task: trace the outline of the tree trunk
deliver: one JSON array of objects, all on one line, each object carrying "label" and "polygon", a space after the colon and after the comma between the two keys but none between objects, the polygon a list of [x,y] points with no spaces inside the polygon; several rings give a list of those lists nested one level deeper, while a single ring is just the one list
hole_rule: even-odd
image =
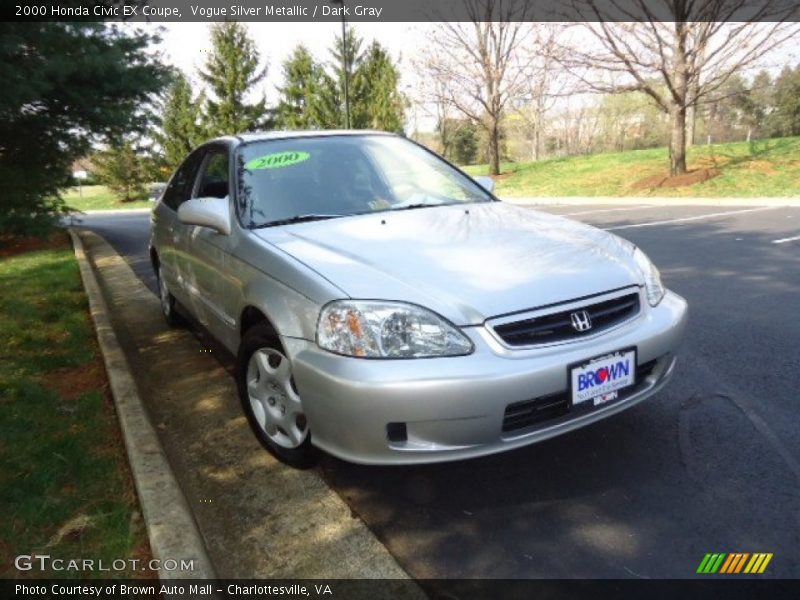
[{"label": "tree trunk", "polygon": [[543,119],[543,111],[541,108],[537,108],[534,118],[534,126],[532,140],[532,159],[537,162],[541,157],[541,134]]},{"label": "tree trunk", "polygon": [[499,138],[499,124],[497,119],[491,119],[489,130],[489,149],[489,157],[490,175],[500,175]]},{"label": "tree trunk", "polygon": [[[674,70],[673,78],[674,84],[673,98],[670,105],[671,127],[672,125],[670,144],[670,174],[674,176],[686,173],[686,117],[688,89],[689,82],[687,77],[688,71],[686,44],[688,29],[687,23],[683,20],[675,21]],[[684,6],[683,2],[678,2],[677,6]]]},{"label": "tree trunk", "polygon": [[678,105],[671,108],[671,116],[672,126],[670,144],[670,175],[676,175],[687,173],[686,162],[686,107]]},{"label": "tree trunk", "polygon": [[693,66],[691,70],[692,74],[689,89],[689,96],[686,101],[689,106],[688,113],[688,122],[687,145],[690,146],[694,145],[695,141],[697,111],[697,98],[700,86],[701,68],[705,63],[706,51],[706,40],[701,40],[695,54],[692,63]]},{"label": "tree trunk", "polygon": [[694,146],[696,123],[696,106],[690,106],[687,112],[687,127],[686,142],[687,146]]}]

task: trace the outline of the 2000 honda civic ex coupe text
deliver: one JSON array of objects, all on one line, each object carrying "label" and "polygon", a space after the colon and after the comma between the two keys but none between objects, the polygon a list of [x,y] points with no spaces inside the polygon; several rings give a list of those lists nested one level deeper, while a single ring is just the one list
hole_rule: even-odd
[{"label": "2000 honda civic ex coupe text", "polygon": [[194,150],[174,175],[152,214],[151,258],[158,277],[162,308],[169,323],[176,322],[178,303],[237,356],[236,376],[242,407],[258,439],[279,458],[298,467],[309,463],[319,448],[350,462],[378,464],[433,462],[479,456],[515,448],[573,430],[628,408],[659,390],[671,374],[687,317],[686,301],[664,288],[658,271],[642,251],[619,237],[577,222],[501,202],[492,195],[490,178],[472,179],[425,148],[398,136],[374,132],[274,132],[219,138]]}]

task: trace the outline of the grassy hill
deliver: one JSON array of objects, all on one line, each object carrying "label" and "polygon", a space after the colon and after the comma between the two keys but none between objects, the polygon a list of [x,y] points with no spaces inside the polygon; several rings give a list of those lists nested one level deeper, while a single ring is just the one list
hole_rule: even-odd
[{"label": "grassy hill", "polygon": [[[794,137],[714,145],[698,145],[690,148],[688,154],[688,169],[698,174],[707,170],[719,174],[705,181],[677,187],[654,187],[662,175],[666,176],[668,169],[668,150],[664,148],[561,158],[521,163],[503,163],[501,176],[495,178],[497,183],[496,194],[503,196],[629,196],[719,197],[800,196],[800,137]],[[487,165],[477,165],[464,168],[470,175],[484,175],[488,173]]]},{"label": "grassy hill", "polygon": [[[668,173],[668,150],[663,148],[560,158],[534,162],[502,163],[502,175],[496,178],[497,193],[502,196],[624,196],[775,197],[800,196],[800,136],[716,145],[697,145],[688,150],[688,164],[690,171],[716,170],[720,174],[703,182],[675,187],[650,187],[647,180],[657,180]],[[106,186],[83,186],[82,197],[77,187],[62,190],[68,205],[79,210],[153,207],[151,201],[122,202]],[[488,172],[487,164],[463,167],[470,175],[482,175]]]},{"label": "grassy hill", "polygon": [[101,185],[94,185],[92,186],[72,187],[62,190],[62,195],[69,207],[79,210],[117,209],[138,208],[148,208],[153,206],[153,203],[147,200],[126,202],[121,201],[117,196],[105,186]]}]

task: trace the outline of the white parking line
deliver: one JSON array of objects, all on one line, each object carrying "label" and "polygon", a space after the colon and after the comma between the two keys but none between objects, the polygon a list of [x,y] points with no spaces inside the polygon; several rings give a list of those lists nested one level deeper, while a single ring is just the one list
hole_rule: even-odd
[{"label": "white parking line", "polygon": [[793,237],[785,238],[771,241],[774,244],[779,244],[794,241],[800,241],[800,236],[795,236]]},{"label": "white parking line", "polygon": [[656,205],[635,205],[633,206],[624,207],[620,208],[604,209],[591,210],[569,213],[559,214],[559,216],[573,216],[590,214],[597,213],[613,212],[618,211],[639,210],[643,210],[657,208],[664,208]]},{"label": "white parking line", "polygon": [[674,223],[687,222],[732,215],[771,210],[784,207],[774,206],[764,207],[707,214],[697,216],[666,220],[627,225],[622,225],[603,229],[609,231],[656,226]]}]

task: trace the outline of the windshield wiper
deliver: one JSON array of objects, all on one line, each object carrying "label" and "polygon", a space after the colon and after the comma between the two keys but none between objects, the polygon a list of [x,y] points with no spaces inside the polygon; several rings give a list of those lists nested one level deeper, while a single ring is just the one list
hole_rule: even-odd
[{"label": "windshield wiper", "polygon": [[392,211],[410,210],[414,209],[445,206],[455,204],[458,202],[447,202],[445,203],[416,203],[405,205],[395,208],[389,209]]},{"label": "windshield wiper", "polygon": [[280,219],[257,225],[253,228],[263,228],[298,223],[323,220],[341,217],[347,215],[335,214],[323,214],[309,213],[307,214],[302,214],[282,219]]}]

